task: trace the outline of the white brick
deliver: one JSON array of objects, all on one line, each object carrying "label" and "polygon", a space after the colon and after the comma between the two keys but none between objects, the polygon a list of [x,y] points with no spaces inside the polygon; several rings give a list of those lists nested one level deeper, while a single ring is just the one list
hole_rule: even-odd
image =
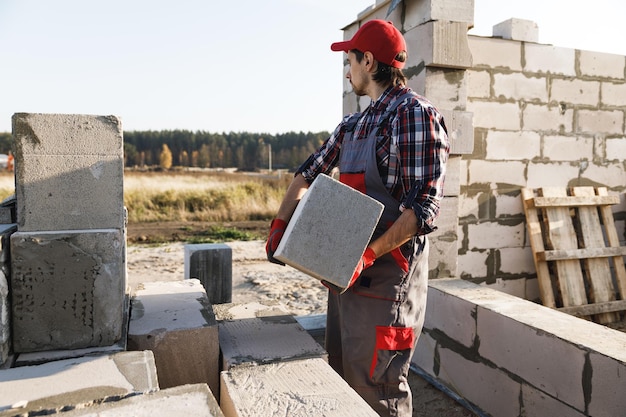
[{"label": "white brick", "polygon": [[624,77],[624,70],[626,62],[626,58],[621,55],[612,54],[600,52],[596,52],[581,50],[579,53],[579,62],[581,75],[586,76],[593,76],[623,79]]},{"label": "white brick", "polygon": [[429,288],[428,293],[428,300],[426,308],[424,328],[441,331],[449,337],[459,343],[470,348],[473,344],[476,336],[475,305],[453,296],[444,292]]},{"label": "white brick", "polygon": [[618,138],[606,138],[606,160],[611,161],[624,161],[626,153],[626,137],[622,137]]},{"label": "white brick", "polygon": [[575,49],[557,47],[550,45],[533,44],[527,43],[524,50],[525,57],[524,72],[542,73],[546,73],[569,76],[576,76],[575,65]]},{"label": "white brick", "polygon": [[[497,311],[493,311],[489,305],[489,309],[478,306],[477,314],[478,334],[481,340],[485,342],[479,345],[479,354],[495,364],[498,368],[502,368],[556,397],[566,400],[569,404],[574,404],[580,408],[584,407],[584,398],[581,381],[585,362],[584,351],[578,349],[575,344],[565,343],[557,336],[546,332],[538,333],[535,327],[517,321]],[[505,333],[516,337],[507,337],[501,333],[503,328],[507,329]],[[563,363],[567,363],[568,367],[563,367]],[[503,298],[501,303],[507,302]],[[560,360],[553,360],[556,356]]]},{"label": "white brick", "polygon": [[523,130],[557,132],[569,133],[574,131],[573,122],[574,111],[572,107],[566,107],[562,108],[558,105],[544,105],[527,103],[523,110]]},{"label": "white brick", "polygon": [[531,101],[536,100],[543,102],[548,102],[547,80],[542,78],[527,76],[521,73],[513,73],[509,74],[497,73],[494,76],[494,96],[500,98]]},{"label": "white brick", "polygon": [[[535,273],[535,268],[531,249],[528,247],[519,247],[515,248],[499,248],[500,256],[500,272],[507,274],[531,274]],[[516,294],[518,296],[525,299],[525,293],[520,295]]]},{"label": "white brick", "polygon": [[488,251],[468,251],[458,256],[458,276],[465,279],[470,278],[480,278],[487,277],[487,264],[489,253]]},{"label": "white brick", "polygon": [[596,81],[586,81],[578,79],[570,80],[572,79],[553,79],[550,88],[550,100],[559,102],[563,102],[573,104],[580,104],[593,106],[597,106],[599,102],[599,97],[600,83]]},{"label": "white brick", "polygon": [[467,96],[472,98],[476,98],[487,99],[491,97],[491,76],[488,71],[484,71],[468,69],[466,72],[466,75],[468,87],[468,91]]},{"label": "white brick", "polygon": [[502,130],[521,130],[521,111],[518,103],[504,103],[467,100],[467,111],[474,113],[474,128],[488,128]]},{"label": "white brick", "polygon": [[496,190],[495,195],[495,218],[503,217],[520,216],[524,213],[521,198],[518,196],[514,196],[506,194],[502,194]]},{"label": "white brick", "polygon": [[605,105],[622,107],[626,104],[625,100],[626,94],[626,83],[617,83],[601,82],[601,103]]},{"label": "white brick", "polygon": [[525,416],[557,416],[580,417],[585,417],[587,414],[575,410],[557,399],[554,398],[537,389],[526,384],[522,384],[522,397],[524,413]]},{"label": "white brick", "polygon": [[503,225],[495,222],[485,222],[480,224],[468,225],[469,244],[471,249],[489,249],[494,248],[517,247],[523,246],[523,242],[525,231],[524,224],[515,225],[511,226],[507,225]]},{"label": "white brick", "polygon": [[472,160],[469,164],[469,182],[475,184],[491,184],[500,183],[524,186],[526,182],[525,177],[526,163],[514,161],[502,162],[492,162],[477,160]]},{"label": "white brick", "polygon": [[593,154],[593,139],[588,137],[560,136],[545,136],[543,142],[543,149],[542,156],[553,162],[562,161],[578,161],[592,158]]},{"label": "white brick", "polygon": [[486,141],[486,160],[528,160],[540,156],[540,137],[538,133],[527,131],[488,131]]},{"label": "white brick", "polygon": [[521,42],[497,39],[488,37],[468,36],[469,46],[473,60],[473,66],[476,68],[486,67],[507,69],[515,71],[522,71],[521,58]]},{"label": "white brick", "polygon": [[591,181],[599,186],[600,184],[610,188],[623,188],[626,183],[626,172],[622,164],[616,164],[604,166],[600,166],[591,164],[581,173],[580,177]]},{"label": "white brick", "polygon": [[567,187],[571,180],[578,178],[579,171],[579,167],[568,163],[532,163],[528,165],[527,182],[525,186],[530,188],[551,187]]},{"label": "white brick", "polygon": [[598,111],[588,110],[578,110],[578,120],[576,128],[577,133],[578,132],[616,134],[623,134],[624,114],[623,110],[606,111],[596,110]]},{"label": "white brick", "polygon": [[539,31],[537,23],[532,21],[523,19],[512,18],[493,26],[493,30],[492,32],[494,37],[500,37],[506,39],[529,42],[538,42],[538,35]]}]

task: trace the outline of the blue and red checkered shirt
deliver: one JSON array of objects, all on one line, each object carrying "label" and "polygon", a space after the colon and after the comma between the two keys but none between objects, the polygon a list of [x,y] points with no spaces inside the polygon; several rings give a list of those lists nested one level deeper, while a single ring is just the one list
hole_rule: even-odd
[{"label": "blue and red checkered shirt", "polygon": [[[434,230],[434,221],[438,215],[442,198],[446,164],[450,148],[445,124],[442,116],[428,100],[418,95],[405,100],[385,124],[379,125],[387,107],[397,98],[410,91],[408,87],[394,86],[387,89],[379,99],[369,105],[358,117],[354,130],[354,138],[366,139],[374,129],[379,129],[376,147],[376,156],[378,168],[381,178],[390,194],[401,203],[404,208],[412,207],[418,219],[419,234],[427,234]],[[354,115],[347,115],[318,150],[311,155],[298,171],[310,184],[319,173],[329,174],[337,166],[347,123]]]}]

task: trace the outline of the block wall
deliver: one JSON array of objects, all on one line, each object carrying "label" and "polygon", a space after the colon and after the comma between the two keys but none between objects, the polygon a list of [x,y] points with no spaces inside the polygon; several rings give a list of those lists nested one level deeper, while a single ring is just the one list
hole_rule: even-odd
[{"label": "block wall", "polygon": [[487,284],[528,299],[537,299],[535,269],[529,244],[520,194],[521,187],[538,188],[542,187],[603,186],[621,197],[621,204],[613,207],[616,224],[622,245],[625,240],[626,140],[625,134],[626,88],[625,69],[626,57],[507,39],[469,36],[468,41],[474,64],[466,71],[467,89],[467,110],[473,114],[474,142],[473,152],[462,157],[459,214],[459,253],[458,276],[479,283]]},{"label": "block wall", "polygon": [[[613,208],[617,229],[622,245],[626,245],[626,153],[625,120],[626,104],[626,57],[610,54],[564,48],[536,43],[538,27],[532,22],[513,19],[496,26],[499,37],[479,37],[466,34],[473,25],[474,0],[405,0],[388,15],[391,2],[382,0],[360,13],[357,20],[344,28],[346,40],[351,38],[361,24],[375,18],[390,20],[402,31],[407,41],[409,60],[404,70],[410,87],[431,100],[444,115],[450,136],[451,152],[446,178],[445,197],[438,222],[439,230],[431,235],[430,278],[458,277],[532,300],[539,300],[535,269],[527,233],[520,193],[522,187],[606,186],[610,193],[621,195],[621,203]],[[362,110],[371,102],[368,97],[356,97],[348,81],[344,80],[344,114]],[[525,40],[503,39],[508,36]]]}]

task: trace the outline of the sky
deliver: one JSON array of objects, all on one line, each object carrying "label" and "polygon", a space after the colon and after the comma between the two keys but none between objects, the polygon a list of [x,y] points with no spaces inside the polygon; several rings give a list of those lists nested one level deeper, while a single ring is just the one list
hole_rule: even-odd
[{"label": "sky", "polygon": [[[356,20],[358,13],[374,4],[373,0],[0,0],[0,132],[11,132],[11,118],[14,113],[67,113],[120,116],[124,131],[185,129],[193,131],[270,133],[332,131],[342,117],[343,53],[330,51],[330,43],[343,40],[342,28]],[[626,55],[626,3],[622,0],[596,0],[592,3],[580,0],[475,0],[474,27],[469,34],[490,36],[494,25],[513,17],[535,21],[539,28],[539,42],[563,47]]]}]

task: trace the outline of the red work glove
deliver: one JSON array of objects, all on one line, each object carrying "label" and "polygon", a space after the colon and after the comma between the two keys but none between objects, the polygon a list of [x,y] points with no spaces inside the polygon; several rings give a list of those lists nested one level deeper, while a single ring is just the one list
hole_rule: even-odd
[{"label": "red work glove", "polygon": [[372,249],[368,247],[365,251],[355,269],[352,277],[347,287],[346,288],[351,287],[361,274],[364,270],[373,265],[376,258],[376,254]]},{"label": "red work glove", "polygon": [[266,249],[267,257],[270,262],[275,263],[281,265],[286,265],[284,263],[274,258],[274,254],[286,229],[287,223],[283,220],[275,218],[271,223],[269,235],[266,245]]}]

